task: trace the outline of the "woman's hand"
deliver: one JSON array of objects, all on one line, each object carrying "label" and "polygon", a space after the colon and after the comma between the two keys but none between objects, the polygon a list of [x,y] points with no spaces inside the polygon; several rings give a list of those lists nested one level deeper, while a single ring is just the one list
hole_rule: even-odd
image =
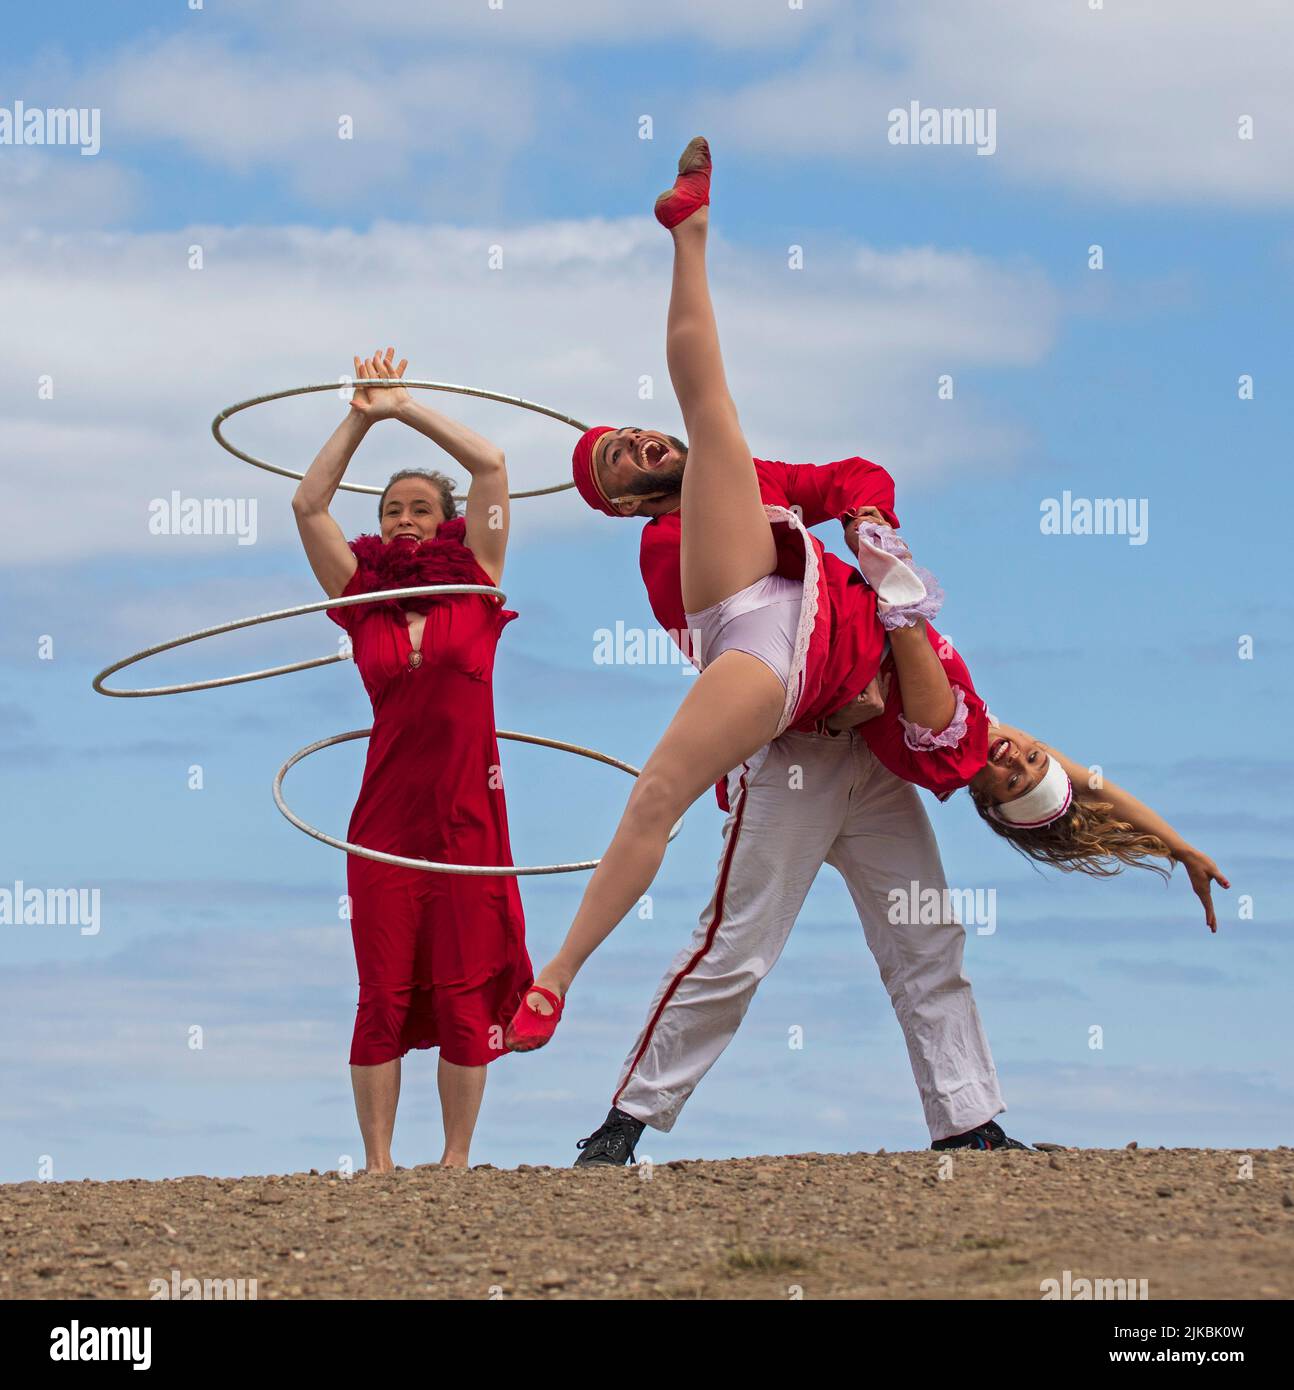
[{"label": "woman's hand", "polygon": [[[861,508],[851,516],[845,527],[845,541],[850,550],[857,555],[858,551],[858,532],[860,523],[871,523],[888,529],[892,529],[880,510],[871,506]],[[911,564],[912,556],[904,541],[896,533],[896,538],[903,546],[903,550],[898,557]]]},{"label": "woman's hand", "polygon": [[407,359],[402,359],[397,366],[393,366],[394,348],[389,346],[384,355],[380,350],[369,359],[354,358],[356,386],[350,402],[350,409],[355,411],[368,422],[393,417],[404,406],[410,403],[412,399],[404,386],[366,390],[359,384],[365,380],[381,379],[396,380],[402,377],[407,366]]},{"label": "woman's hand", "polygon": [[1194,848],[1188,847],[1172,853],[1172,861],[1182,863],[1185,867],[1193,890],[1204,906],[1207,925],[1211,931],[1217,932],[1217,921],[1212,898],[1212,883],[1216,882],[1223,888],[1229,889],[1231,885],[1213,860]]}]

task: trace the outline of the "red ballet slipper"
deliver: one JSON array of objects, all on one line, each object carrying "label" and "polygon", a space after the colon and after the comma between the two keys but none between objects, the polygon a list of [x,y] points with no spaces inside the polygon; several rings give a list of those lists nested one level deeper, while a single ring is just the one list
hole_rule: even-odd
[{"label": "red ballet slipper", "polygon": [[[551,1038],[562,1015],[564,1001],[553,992],[542,986],[532,984],[523,997],[506,1031],[504,1041],[506,1050],[521,1052],[535,1050],[545,1045]],[[526,996],[532,993],[539,994],[549,1002],[554,1011],[545,1016],[530,1008]]]},{"label": "red ballet slipper", "polygon": [[658,197],[655,204],[655,217],[668,229],[672,229],[703,206],[709,205],[712,164],[708,143],[704,137],[695,137],[689,143],[678,162],[678,176],[673,187]]}]

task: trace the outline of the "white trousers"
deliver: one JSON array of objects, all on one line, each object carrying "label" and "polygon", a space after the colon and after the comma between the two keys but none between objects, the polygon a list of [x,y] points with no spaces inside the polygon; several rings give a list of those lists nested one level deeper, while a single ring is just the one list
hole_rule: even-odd
[{"label": "white trousers", "polygon": [[613,1104],[658,1130],[669,1131],[690,1094],[733,1038],[760,982],[777,961],[821,864],[829,863],[843,875],[903,1031],[932,1141],[969,1131],[1005,1110],[986,1036],[962,965],[965,935],[953,912],[941,911],[938,923],[905,920],[931,913],[892,911],[891,889],[936,889],[943,904],[945,881],[937,844],[916,788],[884,769],[855,731],[832,736],[788,731],[728,776],[729,805],[715,890],[689,945],[678,953],[659,985],[643,1029],[624,1063]]}]

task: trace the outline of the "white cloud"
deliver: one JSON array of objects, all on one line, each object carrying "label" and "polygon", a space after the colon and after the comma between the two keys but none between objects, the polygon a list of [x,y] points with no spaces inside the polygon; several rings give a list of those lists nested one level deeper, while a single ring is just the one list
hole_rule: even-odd
[{"label": "white cloud", "polygon": [[344,33],[366,37],[396,35],[404,39],[466,40],[501,46],[551,47],[598,44],[661,43],[691,38],[721,47],[744,48],[794,44],[847,10],[847,0],[702,0],[654,0],[649,4],[602,0],[436,0],[436,4],[358,7],[343,0],[282,0],[270,7],[261,0],[225,0],[229,9],[260,25],[317,38]]},{"label": "white cloud", "polygon": [[[1294,137],[1286,57],[1294,45],[1294,10],[1257,0],[1181,0],[1170,8],[1143,0],[1118,0],[1099,10],[1025,0],[933,0],[922,6],[857,7],[817,0],[796,11],[784,0],[657,0],[652,6],[589,0],[507,0],[500,10],[481,0],[364,10],[342,0],[293,0],[272,6],[248,1],[194,21],[187,31],[131,43],[81,72],[46,55],[6,77],[13,90],[103,108],[103,140],[110,155],[145,143],[177,146],[190,156],[242,176],[273,170],[291,190],[325,208],[353,215],[357,195],[398,192],[431,218],[481,216],[502,200],[519,151],[533,147],[566,176],[570,149],[598,148],[608,129],[646,109],[755,155],[868,162],[894,174],[1058,187],[1136,201],[1221,199],[1241,203],[1284,203],[1291,197],[1286,154]],[[978,159],[971,150],[889,145],[887,113],[914,100],[932,107],[991,107],[997,115],[997,153]],[[750,49],[756,75],[746,80],[711,62],[701,83],[634,45]],[[589,109],[585,73],[624,97],[613,112]],[[341,115],[354,117],[355,139],[336,138]],[[1254,140],[1238,139],[1240,117],[1254,118]]]},{"label": "white cloud", "polygon": [[[14,389],[0,438],[9,465],[0,478],[0,499],[9,525],[4,564],[50,559],[50,539],[85,554],[250,555],[227,537],[158,537],[147,533],[148,503],[170,495],[260,498],[259,546],[295,544],[288,482],[249,468],[218,449],[207,430],[217,408],[263,392],[334,378],[351,368],[351,356],[391,342],[411,359],[410,375],[483,386],[527,397],[583,419],[630,420],[681,429],[662,358],[670,243],[654,222],[635,220],[545,224],[508,230],[379,225],[367,232],[193,228],[172,234],[105,234],[18,245],[0,266],[0,290],[10,321],[25,326],[0,345],[0,368]],[[930,249],[884,253],[858,247],[810,246],[805,271],[788,271],[783,260],[716,244],[712,251],[717,301],[735,395],[756,454],[799,460],[863,453],[905,478],[971,467],[1008,466],[1025,443],[1017,426],[975,407],[969,390],[950,403],[935,400],[939,373],[1036,363],[1049,350],[1059,309],[1046,280],[1033,270]],[[438,395],[430,401],[497,438],[508,452],[516,488],[569,479],[570,427],[500,406]],[[230,422],[229,437],[252,453],[302,471],[344,411],[339,398],[325,394],[259,408]],[[422,438],[389,423],[368,439],[351,475],[370,484],[429,447]],[[562,495],[518,508],[516,528],[584,522],[582,508]],[[372,527],[372,498],[345,497],[338,516],[351,532]],[[186,269],[191,244],[204,248],[205,270]],[[37,377],[53,377],[54,399],[37,400]],[[503,270],[486,267],[489,245],[503,246]],[[654,379],[655,400],[638,398],[642,376]]]},{"label": "white cloud", "polygon": [[[970,177],[1057,186],[1133,200],[1222,199],[1244,203],[1285,203],[1294,195],[1287,157],[1294,134],[1294,103],[1289,102],[1289,54],[1294,47],[1294,9],[1254,0],[1222,6],[1211,0],[1182,0],[1169,7],[1143,0],[1118,0],[1099,10],[1027,0],[995,0],[991,5],[936,0],[867,15],[856,43],[841,32],[802,64],[727,93],[711,93],[697,106],[697,121],[721,143],[758,153],[855,159],[884,164],[885,168],[943,180],[954,167]],[[971,149],[889,145],[887,115],[915,100],[927,107],[988,107],[996,109],[998,150],[992,158],[978,158]],[[1255,119],[1255,139],[1238,139],[1238,120],[1245,114]]]},{"label": "white cloud", "polygon": [[76,151],[50,152],[37,147],[11,147],[0,150],[0,230],[6,237],[27,234],[34,228],[65,228],[94,229],[118,224],[132,213],[138,203],[140,179],[134,173],[102,158],[82,159]]},{"label": "white cloud", "polygon": [[[129,45],[80,73],[62,75],[57,86],[79,105],[101,107],[104,152],[121,154],[143,145],[179,146],[189,156],[239,175],[276,170],[294,191],[324,206],[354,212],[356,196],[366,190],[400,187],[429,202],[438,197],[469,213],[492,199],[515,151],[532,139],[535,123],[535,74],[506,55],[427,54],[378,57],[353,44],[325,56],[303,53],[295,44],[232,47],[219,39],[194,33]],[[34,69],[12,78],[20,90],[47,88]],[[342,118],[350,119],[350,138],[340,138]]]}]

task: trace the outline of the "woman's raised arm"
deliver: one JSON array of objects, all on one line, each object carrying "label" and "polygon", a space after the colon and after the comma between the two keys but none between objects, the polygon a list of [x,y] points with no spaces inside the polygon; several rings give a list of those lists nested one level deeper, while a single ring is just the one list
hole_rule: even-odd
[{"label": "woman's raised arm", "polygon": [[904,720],[937,735],[947,728],[957,712],[956,698],[944,667],[928,638],[925,621],[921,618],[914,626],[899,627],[890,631],[889,638],[899,686]]},{"label": "woman's raised arm", "polygon": [[[406,390],[391,389],[372,393],[395,397],[390,414],[431,439],[471,475],[465,518],[467,543],[482,568],[498,583],[503,571],[510,520],[505,456],[500,448],[471,429],[414,399]],[[393,348],[376,355],[368,364],[374,376],[395,377],[402,374],[405,364],[392,368]]]},{"label": "woman's raised arm", "polygon": [[328,597],[333,598],[340,596],[358,566],[340,527],[330,515],[329,507],[353,455],[366,434],[370,421],[359,411],[351,409],[311,464],[293,497],[292,506],[307,557],[315,575]]},{"label": "woman's raised arm", "polygon": [[[930,644],[924,619],[918,619],[913,625],[896,627],[889,632],[889,641],[899,685],[904,719],[937,735],[947,727],[957,712],[956,698],[943,664]],[[868,505],[857,509],[846,526],[845,537],[849,548],[858,554],[860,524],[871,523],[892,530],[889,522],[877,507]],[[910,562],[912,553],[903,545],[902,558]]]}]

